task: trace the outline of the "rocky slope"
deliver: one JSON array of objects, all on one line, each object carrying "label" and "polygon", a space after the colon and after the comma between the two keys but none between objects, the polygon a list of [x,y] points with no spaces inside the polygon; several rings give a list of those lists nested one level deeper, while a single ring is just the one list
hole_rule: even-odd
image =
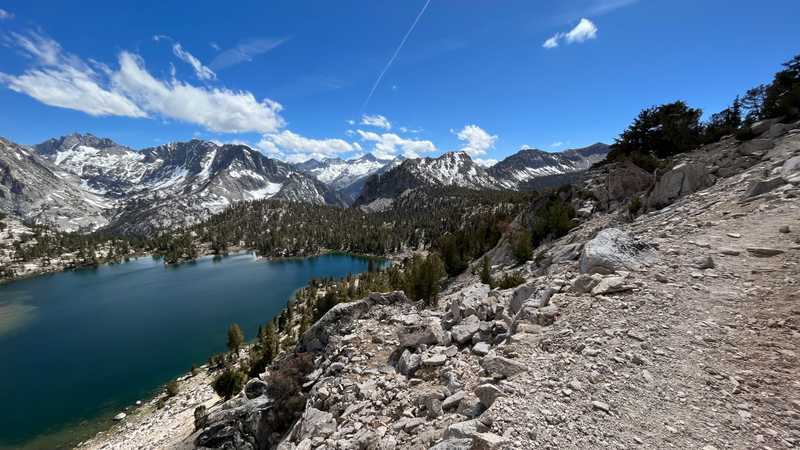
[{"label": "rocky slope", "polygon": [[84,187],[76,176],[58,168],[29,149],[4,139],[0,137],[0,211],[15,216],[53,225],[66,230],[93,230],[108,223],[107,218],[114,203]]},{"label": "rocky slope", "polygon": [[[201,448],[374,449],[703,448],[796,448],[800,443],[800,355],[800,158],[800,125],[768,124],[760,139],[742,143],[729,139],[679,157],[662,175],[628,183],[632,168],[615,163],[589,173],[581,189],[595,194],[575,197],[588,212],[570,233],[537,249],[538,257],[519,268],[506,265],[504,240],[491,252],[493,277],[516,271],[526,282],[513,289],[491,289],[469,271],[451,282],[432,308],[410,303],[402,293],[374,294],[361,301],[337,305],[303,335],[296,351],[314,354],[314,370],[302,381],[307,401],[303,415],[287,435],[274,435],[268,427],[274,402],[265,395],[265,374],[255,379],[234,399],[200,412],[199,429],[190,436],[178,435],[170,442],[149,440],[165,426],[154,422],[120,431],[130,446],[197,447]],[[646,212],[632,219],[627,204],[637,196]],[[90,447],[104,448],[102,439]]]},{"label": "rocky slope", "polygon": [[33,150],[2,140],[0,163],[4,171],[3,184],[8,194],[3,196],[2,210],[22,218],[51,223],[65,229],[83,227],[96,228],[108,225],[118,231],[144,233],[160,228],[192,223],[220,211],[234,202],[270,198],[319,204],[344,205],[341,197],[318,180],[297,171],[287,164],[264,156],[260,153],[243,145],[222,145],[200,140],[173,143],[137,151],[119,145],[110,140],[88,135],[73,134],[36,145]]},{"label": "rocky slope", "polygon": [[518,190],[524,190],[527,183],[535,179],[573,173],[588,169],[595,163],[604,159],[609,150],[609,145],[598,143],[584,148],[567,150],[560,153],[555,153],[532,149],[524,149],[504,159],[488,169],[488,173],[496,179],[503,188]]}]

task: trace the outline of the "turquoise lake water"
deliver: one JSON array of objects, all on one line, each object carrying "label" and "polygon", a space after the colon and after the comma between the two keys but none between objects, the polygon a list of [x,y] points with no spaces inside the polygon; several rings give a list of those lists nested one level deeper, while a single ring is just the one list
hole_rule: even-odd
[{"label": "turquoise lake water", "polygon": [[54,448],[68,446],[91,435],[94,427],[125,407],[150,396],[164,383],[188,371],[193,363],[202,364],[213,354],[224,351],[228,325],[238,322],[248,339],[254,338],[259,325],[267,322],[283,308],[295,290],[306,285],[311,278],[337,277],[367,271],[368,259],[332,254],[313,258],[270,261],[256,258],[248,253],[217,259],[206,257],[192,263],[170,266],[148,257],[120,264],[60,273],[14,282],[0,287],[0,422],[0,448]]}]

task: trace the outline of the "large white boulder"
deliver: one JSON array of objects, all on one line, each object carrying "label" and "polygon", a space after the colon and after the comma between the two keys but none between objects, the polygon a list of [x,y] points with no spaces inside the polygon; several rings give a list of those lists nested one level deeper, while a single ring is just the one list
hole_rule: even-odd
[{"label": "large white boulder", "polygon": [[630,235],[616,228],[608,228],[599,232],[595,238],[586,243],[580,258],[580,273],[595,273],[610,274],[619,270],[638,271],[642,266],[653,258],[652,252],[648,246],[635,239]]}]

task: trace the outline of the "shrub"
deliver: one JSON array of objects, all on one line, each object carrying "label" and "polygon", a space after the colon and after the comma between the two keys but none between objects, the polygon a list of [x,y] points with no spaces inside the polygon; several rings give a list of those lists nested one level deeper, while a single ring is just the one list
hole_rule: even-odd
[{"label": "shrub", "polygon": [[492,285],[492,281],[491,272],[490,262],[488,256],[483,256],[481,263],[481,267],[480,278],[481,282],[485,284]]},{"label": "shrub", "polygon": [[516,232],[512,239],[512,253],[518,264],[522,264],[531,259],[533,251],[531,233],[525,228]]},{"label": "shrub", "polygon": [[495,283],[493,287],[496,287],[502,289],[510,289],[518,286],[525,283],[525,278],[517,273],[507,273]]},{"label": "shrub", "polygon": [[220,354],[215,354],[210,357],[208,361],[209,367],[211,369],[216,369],[221,367],[225,365],[225,360],[224,355]]},{"label": "shrub", "polygon": [[638,214],[642,207],[642,202],[640,196],[634,196],[630,201],[628,205],[628,213],[631,218],[635,218]]},{"label": "shrub", "polygon": [[313,368],[313,356],[309,353],[297,353],[282,361],[274,371],[270,372],[267,378],[267,394],[273,401],[273,422],[271,426],[272,431],[280,433],[287,431],[296,420],[301,416],[304,409],[306,400],[302,392],[302,385]]},{"label": "shrub", "polygon": [[217,394],[224,399],[227,400],[231,398],[239,392],[240,392],[243,387],[246,380],[245,374],[234,368],[228,368],[215,379],[212,384],[212,387]]},{"label": "shrub", "polygon": [[746,125],[736,131],[735,136],[736,140],[741,141],[748,141],[754,139],[756,136],[752,131],[749,125]]},{"label": "shrub", "polygon": [[177,380],[172,380],[167,384],[166,388],[166,392],[168,397],[172,397],[176,396],[179,392],[179,386]]}]

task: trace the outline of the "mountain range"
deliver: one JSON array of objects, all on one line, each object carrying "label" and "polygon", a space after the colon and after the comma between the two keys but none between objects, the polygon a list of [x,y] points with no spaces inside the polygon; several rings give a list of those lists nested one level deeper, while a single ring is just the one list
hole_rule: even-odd
[{"label": "mountain range", "polygon": [[496,189],[529,190],[533,181],[577,173],[603,158],[609,149],[604,143],[556,154],[526,148],[489,168],[478,165],[465,152],[449,152],[438,157],[397,160],[380,159],[370,154],[347,160],[334,158],[291,164],[267,157],[246,145],[220,144],[202,140],[171,143],[138,151],[90,134],[71,134],[28,147],[0,138],[0,210],[21,218],[54,225],[63,230],[92,230],[104,227],[127,233],[148,233],[161,228],[194,223],[239,201],[274,199],[340,206],[387,204],[406,190],[426,186],[456,186],[473,189]]},{"label": "mountain range", "polygon": [[[534,149],[523,149],[488,168],[480,167],[466,152],[449,152],[435,158],[408,159],[386,173],[373,175],[366,182],[355,204],[370,209],[387,207],[392,200],[408,190],[423,186],[455,186],[473,189],[487,189],[532,190],[558,186],[569,180],[571,175],[587,169],[604,158],[608,151],[609,145],[598,143],[587,147],[569,150],[562,153],[552,153]],[[548,180],[544,183],[534,183],[538,180]]]}]

